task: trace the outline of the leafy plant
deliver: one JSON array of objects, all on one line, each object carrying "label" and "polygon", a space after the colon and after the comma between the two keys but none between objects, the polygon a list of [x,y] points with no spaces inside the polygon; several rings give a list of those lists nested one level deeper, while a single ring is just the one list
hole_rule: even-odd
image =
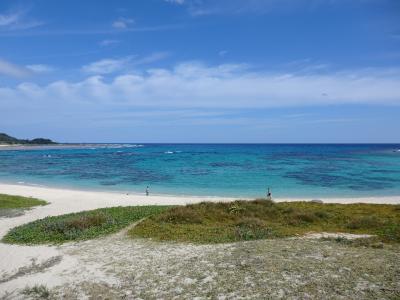
[{"label": "leafy plant", "polygon": [[239,207],[239,204],[235,202],[235,203],[232,204],[229,208],[229,212],[232,214],[238,214],[244,210],[240,205]]}]

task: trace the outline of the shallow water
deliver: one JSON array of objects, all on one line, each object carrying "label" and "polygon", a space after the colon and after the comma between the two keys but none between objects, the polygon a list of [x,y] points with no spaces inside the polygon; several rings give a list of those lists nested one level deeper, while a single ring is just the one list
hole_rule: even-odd
[{"label": "shallow water", "polygon": [[264,196],[267,187],[272,187],[273,197],[319,197],[380,196],[400,195],[400,144],[327,145],[307,144],[146,144],[142,145],[126,144],[114,144],[110,145],[94,145],[76,148],[9,150],[0,150],[0,181],[10,183],[36,184],[48,186],[95,190],[105,190],[143,193],[148,184],[152,193],[161,194],[253,197]]}]

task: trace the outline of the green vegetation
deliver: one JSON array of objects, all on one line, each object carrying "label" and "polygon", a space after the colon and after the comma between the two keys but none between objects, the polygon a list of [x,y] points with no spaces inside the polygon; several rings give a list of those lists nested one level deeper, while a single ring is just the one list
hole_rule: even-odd
[{"label": "green vegetation", "polygon": [[48,217],[14,228],[8,232],[3,241],[8,243],[27,244],[62,243],[69,241],[84,240],[115,232],[125,227],[134,222],[149,216],[157,214],[168,208],[165,206],[138,206],[134,207],[121,207],[105,208],[58,216]]},{"label": "green vegetation", "polygon": [[41,138],[36,138],[31,140],[25,139],[18,139],[14,137],[8,135],[4,133],[0,133],[0,144],[30,144],[37,145],[56,144],[56,143],[49,139]]},{"label": "green vegetation", "polygon": [[23,289],[21,293],[26,296],[28,296],[34,299],[49,299],[51,295],[51,294],[48,288],[44,285],[36,285],[32,287],[27,287]]},{"label": "green vegetation", "polygon": [[205,202],[186,206],[174,207],[160,214],[152,216],[142,222],[128,232],[132,237],[153,238],[157,240],[167,240],[200,243],[218,243],[295,236],[304,234],[308,232],[341,232],[377,235],[378,241],[391,242],[400,242],[400,205],[354,204],[323,204],[307,202],[288,202],[276,203],[262,199],[253,201],[237,201],[229,203],[215,203]]},{"label": "green vegetation", "polygon": [[[185,206],[146,206],[106,208],[64,215],[45,218],[14,228],[3,239],[7,243],[29,244],[60,243],[68,241],[89,239],[117,231],[136,221],[147,218],[128,231],[132,237],[153,238],[157,240],[164,240],[201,243],[215,243],[241,241],[285,237],[300,235],[310,232],[341,232],[377,235],[372,239],[368,240],[368,245],[379,246],[381,242],[400,242],[400,205],[359,204],[323,204],[307,202],[287,202],[277,203],[260,199],[252,201],[239,201],[223,203],[204,202]],[[365,245],[366,243],[350,242],[354,244]],[[338,242],[347,243],[339,238]]]},{"label": "green vegetation", "polygon": [[0,194],[0,210],[5,209],[29,208],[35,206],[41,205],[45,205],[48,203],[47,202],[33,198],[24,197],[20,196],[15,196],[3,194]]}]

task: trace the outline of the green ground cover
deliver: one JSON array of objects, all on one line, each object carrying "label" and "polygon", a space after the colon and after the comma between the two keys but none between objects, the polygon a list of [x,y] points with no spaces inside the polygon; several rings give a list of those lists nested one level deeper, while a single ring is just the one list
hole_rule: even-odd
[{"label": "green ground cover", "polygon": [[129,236],[136,238],[150,238],[161,241],[171,241],[201,243],[219,243],[263,239],[287,237],[302,235],[309,232],[323,232],[369,234],[375,235],[374,241],[383,242],[400,242],[400,205],[368,204],[324,204],[308,202],[286,202],[276,203],[260,199],[252,201],[240,201],[221,203],[204,202],[185,206],[145,206],[105,208],[101,209],[45,218],[12,229],[4,238],[4,242],[24,244],[60,243],[68,241],[91,239],[106,234],[115,232],[139,220],[145,219],[129,230]]},{"label": "green ground cover", "polygon": [[33,198],[28,197],[16,196],[8,195],[4,194],[0,194],[0,209],[9,209],[28,208],[40,205],[46,205],[47,203],[45,201]]},{"label": "green ground cover", "polygon": [[379,241],[388,242],[400,242],[400,205],[356,204],[323,204],[308,202],[286,202],[276,203],[260,199],[253,201],[238,201],[227,203],[214,203],[208,202],[171,208],[158,215],[151,216],[133,228],[128,232],[132,237],[149,238],[159,240],[201,243],[215,243],[274,238],[302,235],[309,232],[338,232],[368,234],[376,235]]},{"label": "green ground cover", "polygon": [[84,240],[99,237],[99,236],[115,232],[137,221],[152,215],[155,215],[167,209],[167,206],[136,206],[134,207],[120,207],[104,208],[88,211],[57,216],[48,217],[26,224],[14,228],[8,232],[3,241],[8,243],[27,244],[62,243],[69,241]]}]

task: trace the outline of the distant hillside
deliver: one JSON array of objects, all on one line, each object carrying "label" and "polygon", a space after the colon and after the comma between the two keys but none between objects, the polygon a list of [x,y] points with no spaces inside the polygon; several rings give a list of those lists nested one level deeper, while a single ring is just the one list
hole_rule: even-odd
[{"label": "distant hillside", "polygon": [[56,144],[56,143],[49,139],[41,138],[36,138],[31,140],[25,139],[18,139],[14,137],[8,135],[4,133],[0,133],[0,144],[24,144],[37,145],[52,144]]}]

